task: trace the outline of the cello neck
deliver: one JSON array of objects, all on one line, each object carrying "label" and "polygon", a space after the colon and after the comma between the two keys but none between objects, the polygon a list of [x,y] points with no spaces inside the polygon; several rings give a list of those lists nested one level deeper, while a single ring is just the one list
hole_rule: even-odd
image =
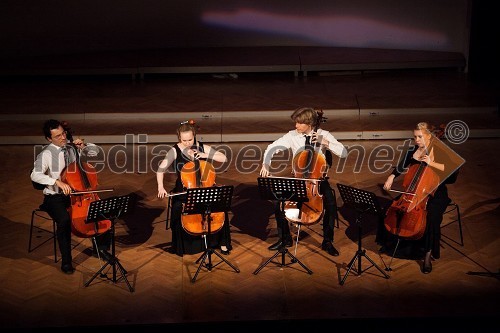
[{"label": "cello neck", "polygon": [[411,192],[415,191],[415,190],[418,186],[420,179],[427,165],[425,164],[427,163],[420,163],[417,170],[416,171],[409,186],[408,187],[408,191]]},{"label": "cello neck", "polygon": [[75,161],[66,166],[66,169],[71,171],[76,174],[76,173],[80,176],[81,182],[84,188],[87,189],[91,188],[91,183],[87,176],[86,170],[82,167],[82,163],[81,161],[78,147],[73,143],[72,142],[68,142],[65,147],[69,155],[70,150],[73,150],[75,157]]}]

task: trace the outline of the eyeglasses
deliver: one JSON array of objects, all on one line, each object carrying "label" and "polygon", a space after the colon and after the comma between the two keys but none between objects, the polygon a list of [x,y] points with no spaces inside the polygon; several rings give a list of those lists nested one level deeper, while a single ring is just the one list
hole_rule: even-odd
[{"label": "eyeglasses", "polygon": [[53,139],[58,140],[62,139],[62,138],[67,136],[67,131],[63,131],[62,133],[54,136],[53,135]]}]

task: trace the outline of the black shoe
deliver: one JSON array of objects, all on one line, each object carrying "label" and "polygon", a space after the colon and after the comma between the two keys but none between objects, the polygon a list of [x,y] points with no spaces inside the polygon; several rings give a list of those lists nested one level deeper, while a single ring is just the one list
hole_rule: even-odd
[{"label": "black shoe", "polygon": [[422,273],[427,274],[431,273],[432,269],[432,262],[430,261],[426,262],[424,259],[424,262],[422,266]]},{"label": "black shoe", "polygon": [[427,274],[431,273],[432,269],[432,256],[431,251],[428,251],[424,256],[424,260],[421,269],[422,273]]},{"label": "black shoe", "polygon": [[223,250],[221,247],[220,252],[224,255],[229,255],[230,253],[230,251],[227,247],[227,250]]},{"label": "black shoe", "polygon": [[339,256],[339,252],[337,250],[333,245],[332,242],[326,241],[325,240],[322,244],[322,250],[324,250],[329,254],[333,256]]},{"label": "black shoe", "polygon": [[422,266],[422,273],[426,274],[430,274],[428,273],[432,272],[432,263],[426,264],[424,261],[424,264]]},{"label": "black shoe", "polygon": [[75,270],[71,263],[67,264],[62,264],[61,269],[61,271],[65,273],[66,274],[73,274]]},{"label": "black shoe", "polygon": [[281,246],[292,247],[293,245],[293,241],[290,239],[289,239],[285,241],[283,245],[282,239],[268,247],[269,250],[278,250]]}]

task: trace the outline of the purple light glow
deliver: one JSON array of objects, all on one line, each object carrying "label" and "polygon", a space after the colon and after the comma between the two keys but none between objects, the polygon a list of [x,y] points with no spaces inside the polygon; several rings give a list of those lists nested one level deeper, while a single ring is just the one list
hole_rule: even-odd
[{"label": "purple light glow", "polygon": [[202,21],[209,24],[237,29],[241,29],[264,32],[286,34],[293,36],[300,37],[328,46],[359,47],[375,47],[409,49],[424,49],[439,50],[448,48],[449,42],[445,34],[419,28],[405,27],[368,18],[333,15],[327,15],[318,17],[277,14],[249,9],[242,9],[232,12],[208,11],[202,15]]}]

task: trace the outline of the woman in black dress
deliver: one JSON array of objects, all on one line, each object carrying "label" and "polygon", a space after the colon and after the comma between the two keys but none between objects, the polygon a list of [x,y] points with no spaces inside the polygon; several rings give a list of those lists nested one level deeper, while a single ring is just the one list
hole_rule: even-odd
[{"label": "woman in black dress", "polygon": [[[383,188],[388,191],[391,189],[395,178],[402,174],[407,168],[415,164],[426,163],[436,174],[439,179],[439,184],[433,193],[429,195],[426,207],[426,227],[423,235],[420,240],[413,241],[409,241],[411,247],[417,246],[424,252],[424,259],[421,271],[425,274],[432,272],[432,259],[436,259],[440,258],[441,223],[443,219],[443,215],[451,201],[448,195],[446,184],[453,183],[456,179],[458,171],[455,167],[456,165],[450,161],[445,150],[443,149],[444,145],[433,135],[431,126],[428,123],[422,122],[417,124],[414,130],[414,144],[406,153],[403,158],[394,169],[385,182]],[[384,248],[394,239],[386,229],[384,225],[380,225],[377,233],[377,237],[376,241]]]},{"label": "woman in black dress", "polygon": [[[158,198],[166,198],[168,194],[163,184],[164,174],[173,163],[177,177],[175,187],[173,190],[174,194],[186,191],[181,180],[181,171],[183,166],[187,163],[196,159],[210,162],[214,161],[224,163],[227,159],[223,153],[214,149],[209,145],[196,141],[196,128],[193,121],[181,123],[177,130],[178,141],[167,154],[160,164],[157,172]],[[205,251],[205,243],[202,237],[187,232],[182,225],[181,218],[184,203],[186,199],[186,195],[177,195],[172,197],[171,225],[172,235],[172,245],[169,252],[174,253],[181,257],[184,254],[193,254]],[[230,254],[231,246],[230,228],[227,213],[226,211],[224,224],[219,231],[210,235],[211,242],[210,246],[215,247],[220,247],[222,254],[226,255]]]}]

